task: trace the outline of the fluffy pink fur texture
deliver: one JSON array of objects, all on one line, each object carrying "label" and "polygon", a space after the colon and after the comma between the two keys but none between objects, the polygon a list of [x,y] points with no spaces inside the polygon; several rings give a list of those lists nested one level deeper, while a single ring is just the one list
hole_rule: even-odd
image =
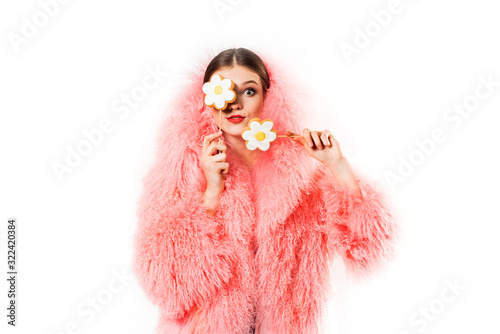
[{"label": "fluffy pink fur texture", "polygon": [[[230,166],[215,218],[208,215],[200,200],[207,184],[199,160],[204,136],[216,131],[217,127],[205,105],[201,88],[206,62],[189,75],[159,128],[156,160],[143,180],[143,191],[138,202],[138,226],[134,236],[134,272],[150,301],[159,306],[161,314],[156,333],[207,333],[222,334],[249,333],[255,317],[256,333],[265,334],[298,333],[311,334],[324,332],[323,314],[325,303],[330,294],[328,265],[334,254],[341,255],[350,273],[357,277],[365,273],[371,273],[392,256],[399,228],[381,191],[355,171],[364,197],[362,201],[353,194],[336,184],[328,168],[307,154],[301,145],[288,138],[278,138],[268,151],[263,152],[252,170],[228,148],[227,157]],[[308,109],[298,91],[289,85],[290,80],[267,60],[265,64],[270,74],[271,87],[266,98],[262,118],[272,119],[279,134],[291,131],[302,134],[303,126],[300,120],[307,116],[304,111]]]}]

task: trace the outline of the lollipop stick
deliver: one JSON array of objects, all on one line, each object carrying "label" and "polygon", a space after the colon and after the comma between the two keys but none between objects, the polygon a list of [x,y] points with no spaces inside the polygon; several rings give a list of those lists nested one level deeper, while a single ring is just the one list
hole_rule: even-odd
[{"label": "lollipop stick", "polygon": [[[219,112],[220,110],[219,125],[219,129],[222,130],[222,111],[220,108]],[[219,137],[219,143],[221,143],[222,139],[223,138]]]},{"label": "lollipop stick", "polygon": [[304,136],[298,135],[279,135],[276,137],[302,137]]}]

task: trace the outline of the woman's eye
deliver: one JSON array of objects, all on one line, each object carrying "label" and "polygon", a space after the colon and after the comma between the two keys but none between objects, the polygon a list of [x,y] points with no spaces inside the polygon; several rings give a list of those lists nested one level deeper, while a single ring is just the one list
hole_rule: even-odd
[{"label": "woman's eye", "polygon": [[244,95],[249,96],[251,96],[255,94],[255,90],[250,88],[248,90],[247,88],[244,92]]}]

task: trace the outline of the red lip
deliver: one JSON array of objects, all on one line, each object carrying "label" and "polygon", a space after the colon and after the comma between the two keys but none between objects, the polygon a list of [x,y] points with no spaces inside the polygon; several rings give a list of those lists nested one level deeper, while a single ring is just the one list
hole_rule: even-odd
[{"label": "red lip", "polygon": [[231,115],[231,116],[227,118],[229,122],[234,123],[238,123],[244,120],[245,118],[244,116],[240,115]]}]

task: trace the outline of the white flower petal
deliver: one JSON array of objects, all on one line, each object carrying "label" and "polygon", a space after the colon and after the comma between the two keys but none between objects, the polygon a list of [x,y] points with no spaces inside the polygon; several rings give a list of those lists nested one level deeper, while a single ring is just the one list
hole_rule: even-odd
[{"label": "white flower petal", "polygon": [[212,78],[211,83],[215,86],[220,85],[221,81],[221,76],[219,75],[214,75]]},{"label": "white flower petal", "polygon": [[213,92],[212,84],[211,82],[207,82],[203,84],[202,89],[205,94],[209,94],[209,93]]},{"label": "white flower petal", "polygon": [[265,121],[262,125],[262,129],[264,129],[261,131],[267,130],[268,133],[273,127],[273,123],[269,121]]},{"label": "white flower petal", "polygon": [[254,150],[258,147],[258,141],[254,139],[250,139],[247,144],[247,147],[248,149],[253,151]]},{"label": "white flower petal", "polygon": [[269,142],[265,140],[266,141],[257,142],[257,144],[260,150],[265,151],[269,150],[270,144]]},{"label": "white flower petal", "polygon": [[207,106],[212,105],[214,102],[214,95],[210,94],[207,94],[204,101]]},{"label": "white flower petal", "polygon": [[253,136],[254,138],[254,131],[250,130],[248,130],[243,132],[242,137],[245,140],[250,140]]},{"label": "white flower petal", "polygon": [[225,101],[220,95],[215,97],[215,105],[218,109],[222,109],[223,108],[225,104]]},{"label": "white flower petal", "polygon": [[233,91],[229,90],[227,90],[223,91],[220,95],[227,101],[231,101],[235,97],[235,93]]},{"label": "white flower petal", "polygon": [[225,90],[229,90],[231,86],[231,80],[227,78],[225,78],[225,79],[221,81],[221,87]]},{"label": "white flower petal", "polygon": [[260,131],[261,127],[261,124],[257,121],[253,121],[252,123],[251,121],[250,127],[254,132],[254,133],[258,131]]},{"label": "white flower petal", "polygon": [[276,133],[272,131],[268,131],[270,132],[265,132],[266,134],[266,139],[269,143],[270,142],[274,141],[277,137]]}]

